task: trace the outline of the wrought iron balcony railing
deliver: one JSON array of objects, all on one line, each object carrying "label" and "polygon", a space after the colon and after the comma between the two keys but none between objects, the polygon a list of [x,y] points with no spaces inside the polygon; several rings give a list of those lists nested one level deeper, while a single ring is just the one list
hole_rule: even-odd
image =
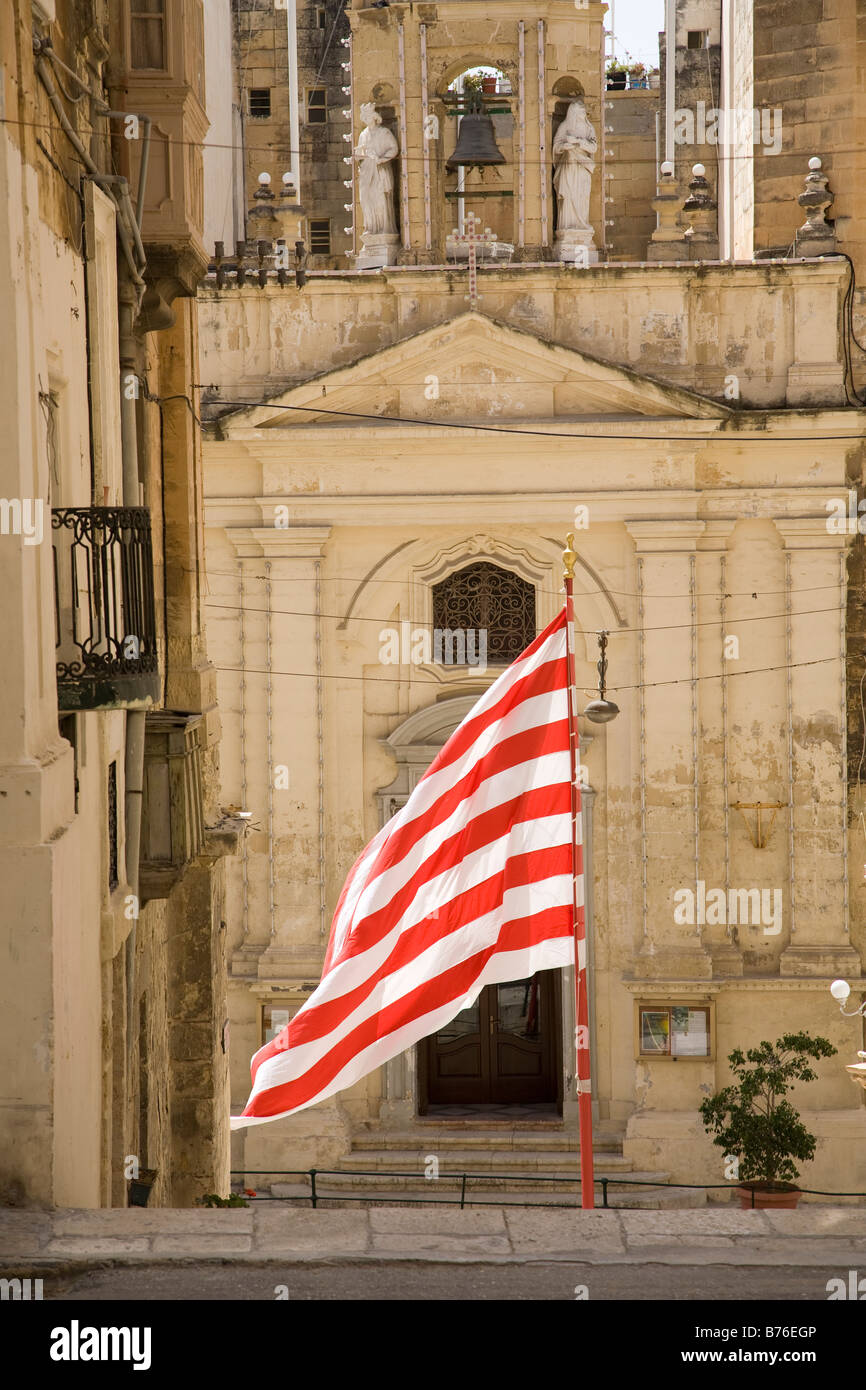
[{"label": "wrought iron balcony railing", "polygon": [[65,711],[107,708],[148,708],[160,698],[160,687],[155,618],[153,559],[149,511],[145,508],[105,507],[52,508],[58,707]]}]

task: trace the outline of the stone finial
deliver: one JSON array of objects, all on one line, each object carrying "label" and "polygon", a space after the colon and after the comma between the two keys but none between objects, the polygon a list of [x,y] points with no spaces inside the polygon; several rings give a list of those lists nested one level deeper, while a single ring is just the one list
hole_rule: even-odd
[{"label": "stone finial", "polygon": [[651,237],[652,243],[660,243],[682,241],[685,230],[679,219],[681,198],[673,163],[665,162],[661,166],[657,184],[657,194],[650,204],[657,215],[657,225]]},{"label": "stone finial", "polygon": [[258,175],[258,186],[253,198],[253,204],[248,213],[248,225],[253,239],[274,242],[282,239],[290,243],[295,241],[301,233],[301,221],[304,210],[297,202],[294,181],[291,175],[283,175],[280,198],[276,197],[271,188],[271,176],[264,172]]},{"label": "stone finial", "polygon": [[248,219],[252,232],[256,238],[268,236],[272,239],[276,234],[276,220],[273,208],[275,197],[270,187],[271,177],[269,173],[263,172],[258,175],[258,185],[253,198],[253,206],[249,208]]},{"label": "stone finial", "polygon": [[806,213],[806,221],[795,235],[795,255],[799,258],[833,253],[836,249],[835,227],[825,219],[826,211],[833,201],[833,196],[828,187],[828,177],[822,173],[822,160],[814,155],[809,161],[809,172],[806,177],[804,190],[798,197],[798,203]]},{"label": "stone finial", "polygon": [[690,247],[690,257],[694,259],[718,259],[718,247],[717,205],[706,177],[705,167],[698,163],[693,166],[689,189],[689,195],[682,206],[682,213],[688,225],[684,238]]}]

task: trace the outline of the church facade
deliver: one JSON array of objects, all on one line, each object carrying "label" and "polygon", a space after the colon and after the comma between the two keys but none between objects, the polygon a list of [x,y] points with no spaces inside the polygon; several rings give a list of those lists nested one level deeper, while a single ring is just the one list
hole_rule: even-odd
[{"label": "church facade", "polygon": [[[400,806],[479,695],[561,607],[563,539],[574,531],[579,709],[596,692],[600,633],[607,634],[607,687],[621,714],[604,727],[580,717],[594,1112],[601,1170],[724,1185],[724,1158],[703,1132],[697,1106],[728,1079],[727,1053],[801,1028],[828,1037],[840,1051],[799,1102],[820,1143],[803,1185],[846,1192],[866,1186],[866,1126],[860,1092],[844,1073],[862,1037],[860,1021],[842,1018],[828,991],[834,977],[866,989],[856,764],[863,741],[852,699],[851,648],[859,649],[857,486],[862,472],[863,413],[853,401],[844,327],[848,271],[819,222],[793,258],[720,262],[713,186],[694,171],[658,187],[654,236],[641,263],[612,260],[605,228],[606,158],[601,5],[446,3],[349,10],[347,165],[352,245],[345,269],[288,267],[277,245],[215,260],[199,297],[203,395],[208,647],[219,674],[222,800],[249,822],[242,856],[226,865],[233,1108],[246,1101],[249,1057],[300,1008],[318,981],[335,903],[357,853]],[[452,1025],[327,1103],[235,1136],[236,1173],[375,1167],[423,1176],[426,1154],[491,1172],[571,1172],[577,1147],[573,981],[568,970],[489,988]],[[303,228],[303,186],[296,203],[259,198],[256,216],[290,243]],[[487,63],[498,76],[477,95],[465,78]]]}]

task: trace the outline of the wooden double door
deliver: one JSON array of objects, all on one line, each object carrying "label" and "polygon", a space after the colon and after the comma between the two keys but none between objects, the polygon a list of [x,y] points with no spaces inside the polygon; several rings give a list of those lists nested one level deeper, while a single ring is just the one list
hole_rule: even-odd
[{"label": "wooden double door", "polygon": [[560,1097],[560,1048],[559,971],[544,971],[526,979],[484,987],[474,1004],[457,1015],[445,1028],[424,1041],[419,1050],[422,1109],[438,1104],[527,1104],[556,1102]]}]

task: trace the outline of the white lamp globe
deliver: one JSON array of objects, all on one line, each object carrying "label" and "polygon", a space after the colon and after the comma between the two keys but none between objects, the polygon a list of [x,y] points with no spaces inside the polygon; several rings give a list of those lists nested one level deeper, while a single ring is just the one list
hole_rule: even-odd
[{"label": "white lamp globe", "polygon": [[834,980],[830,987],[830,992],[833,998],[840,1003],[844,1003],[849,996],[851,991],[850,987],[846,981],[841,979]]}]

